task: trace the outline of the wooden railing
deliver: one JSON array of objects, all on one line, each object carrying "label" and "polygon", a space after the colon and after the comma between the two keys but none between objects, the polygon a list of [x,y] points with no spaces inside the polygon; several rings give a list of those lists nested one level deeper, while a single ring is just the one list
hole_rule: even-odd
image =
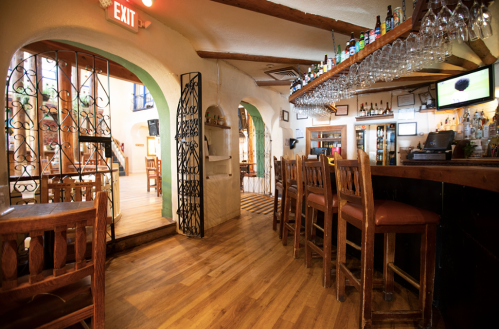
[{"label": "wooden railing", "polygon": [[119,162],[123,167],[125,171],[126,176],[130,175],[129,174],[129,171],[128,158],[123,152],[119,143],[118,140],[113,137],[112,138],[113,142],[112,145],[112,149],[114,154],[117,158]]}]

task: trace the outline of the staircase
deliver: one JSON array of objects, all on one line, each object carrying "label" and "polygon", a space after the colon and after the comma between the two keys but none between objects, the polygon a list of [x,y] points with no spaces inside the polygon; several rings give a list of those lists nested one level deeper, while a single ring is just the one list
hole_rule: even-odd
[{"label": "staircase", "polygon": [[114,153],[113,151],[113,164],[118,164],[119,166],[119,176],[126,176],[126,173],[124,167],[123,167]]}]

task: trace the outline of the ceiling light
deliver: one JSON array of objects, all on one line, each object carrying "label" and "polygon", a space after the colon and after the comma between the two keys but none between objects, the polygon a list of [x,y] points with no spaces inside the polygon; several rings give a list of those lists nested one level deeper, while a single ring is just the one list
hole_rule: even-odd
[{"label": "ceiling light", "polygon": [[143,4],[148,7],[151,7],[152,5],[156,0],[142,0]]}]

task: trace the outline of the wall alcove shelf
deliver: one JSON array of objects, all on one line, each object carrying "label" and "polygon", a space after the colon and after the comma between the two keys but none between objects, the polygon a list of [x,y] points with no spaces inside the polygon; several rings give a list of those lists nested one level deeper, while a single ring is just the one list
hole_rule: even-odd
[{"label": "wall alcove shelf", "polygon": [[393,114],[389,114],[387,115],[380,115],[366,116],[356,117],[356,121],[364,121],[377,120],[390,119],[394,118],[394,116]]},{"label": "wall alcove shelf", "polygon": [[205,126],[214,127],[222,129],[231,129],[231,127],[229,126],[224,125],[220,125],[212,123],[209,123],[205,122]]},{"label": "wall alcove shelf", "polygon": [[226,155],[228,156],[222,156],[210,155],[205,157],[211,162],[227,160],[232,159],[232,156]]}]

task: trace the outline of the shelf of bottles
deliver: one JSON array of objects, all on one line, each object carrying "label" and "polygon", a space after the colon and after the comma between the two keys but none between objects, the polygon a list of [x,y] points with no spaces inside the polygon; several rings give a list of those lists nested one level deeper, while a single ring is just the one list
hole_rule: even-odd
[{"label": "shelf of bottles", "polygon": [[370,107],[368,107],[368,103],[362,103],[359,112],[359,116],[356,117],[356,121],[378,120],[385,119],[390,119],[394,117],[393,112],[390,107],[388,102],[386,102],[386,106],[387,107],[383,106],[383,102],[381,99],[379,107],[376,102],[373,107],[373,103],[370,104]]},{"label": "shelf of bottles", "polygon": [[310,149],[311,147],[310,153],[313,154],[326,153],[326,155],[332,154],[331,147],[341,147],[341,130],[326,130],[324,131],[314,131],[310,133]]},{"label": "shelf of bottles", "polygon": [[365,129],[359,129],[357,130],[356,131],[357,149],[361,149],[361,150],[365,151]]},{"label": "shelf of bottles", "polygon": [[376,165],[395,165],[395,148],[396,150],[395,143],[396,133],[395,129],[395,124],[387,124],[385,125],[378,125],[376,129]]}]

